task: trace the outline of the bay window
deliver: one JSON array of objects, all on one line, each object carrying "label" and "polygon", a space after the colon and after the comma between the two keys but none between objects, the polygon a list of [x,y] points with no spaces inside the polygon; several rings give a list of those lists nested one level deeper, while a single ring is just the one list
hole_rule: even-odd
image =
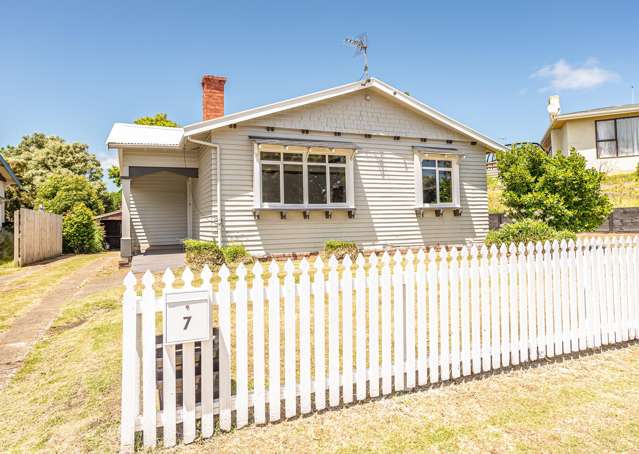
[{"label": "bay window", "polygon": [[353,206],[353,180],[352,173],[353,149],[343,148],[332,148],[317,146],[301,146],[297,140],[293,145],[269,143],[265,144],[255,143],[255,208],[294,209],[349,208]]},{"label": "bay window", "polygon": [[460,208],[459,161],[464,156],[450,152],[455,150],[420,147],[415,147],[414,153],[416,204],[416,208]]}]

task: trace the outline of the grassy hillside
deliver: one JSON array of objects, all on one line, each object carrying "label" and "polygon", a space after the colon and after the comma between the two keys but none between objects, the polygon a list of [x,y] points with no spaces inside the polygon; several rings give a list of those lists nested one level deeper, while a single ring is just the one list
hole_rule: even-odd
[{"label": "grassy hillside", "polygon": [[639,177],[634,173],[610,175],[605,177],[602,187],[604,192],[608,195],[614,207],[618,208],[625,207],[639,207]]},{"label": "grassy hillside", "polygon": [[[602,186],[603,191],[607,194],[611,202],[615,208],[632,207],[639,207],[639,177],[634,173],[625,173],[605,176]],[[488,179],[488,195],[489,213],[496,213],[504,212],[505,208],[501,200],[502,188],[498,178],[489,176]]]},{"label": "grassy hillside", "polygon": [[501,197],[503,189],[499,180],[498,177],[492,176],[487,176],[488,198],[488,203],[489,213],[501,213],[505,212],[505,207],[502,202]]}]

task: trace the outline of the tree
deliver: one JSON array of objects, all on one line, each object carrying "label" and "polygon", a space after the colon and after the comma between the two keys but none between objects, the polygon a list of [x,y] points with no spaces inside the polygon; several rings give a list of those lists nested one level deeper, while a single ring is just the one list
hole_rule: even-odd
[{"label": "tree", "polygon": [[607,197],[601,190],[602,173],[594,169],[586,168],[586,160],[573,149],[567,157],[561,154],[550,156],[538,146],[531,144],[523,144],[514,147],[509,151],[497,153],[497,164],[500,179],[504,188],[503,201],[507,208],[507,214],[515,219],[534,219],[541,220],[558,230],[569,230],[574,232],[589,231],[597,229],[612,211],[612,206]]},{"label": "tree", "polygon": [[63,139],[57,136],[50,136],[40,133],[35,133],[31,135],[24,136],[19,144],[15,146],[0,147],[0,152],[7,160],[21,181],[23,189],[19,190],[12,186],[8,187],[6,196],[8,200],[7,207],[10,212],[22,206],[32,208],[37,194],[37,188],[50,174],[63,172],[71,174],[84,176],[95,189],[102,201],[108,198],[106,188],[102,180],[103,171],[97,158],[88,151],[88,145],[76,142],[68,143]]},{"label": "tree", "polygon": [[178,127],[178,124],[173,121],[168,119],[166,113],[157,113],[154,117],[148,116],[142,117],[135,120],[134,121],[135,124],[151,126]]},{"label": "tree", "polygon": [[[109,199],[109,203],[104,205],[107,212],[119,210],[121,207],[121,201],[122,193],[121,189],[117,191],[111,192],[108,193]],[[121,188],[120,170],[118,166],[111,166],[108,170],[108,175],[115,185],[119,188]]]},{"label": "tree", "polygon": [[121,185],[120,170],[118,166],[111,166],[108,170],[108,176],[118,188],[122,186]]},{"label": "tree", "polygon": [[96,214],[100,214],[104,212],[104,204],[94,186],[83,176],[66,173],[56,173],[47,178],[43,183],[39,185],[37,192],[36,206],[42,204],[47,211],[58,214],[66,214],[76,205],[80,203],[87,207]]}]

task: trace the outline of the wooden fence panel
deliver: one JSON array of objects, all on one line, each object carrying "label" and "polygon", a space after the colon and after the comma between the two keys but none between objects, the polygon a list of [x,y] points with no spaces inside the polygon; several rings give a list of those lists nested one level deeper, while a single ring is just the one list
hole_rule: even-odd
[{"label": "wooden fence panel", "polygon": [[[140,286],[132,274],[126,275],[123,302],[123,345],[121,442],[123,450],[132,450],[137,430],[142,432],[144,446],[154,447],[161,432],[165,447],[175,446],[180,429],[183,443],[215,436],[214,414],[221,432],[268,420],[275,421],[324,409],[327,390],[330,408],[378,396],[384,394],[505,367],[636,338],[639,327],[639,288],[635,278],[639,265],[639,237],[608,241],[595,240],[511,245],[498,248],[469,248],[403,254],[365,259],[360,254],[355,261],[330,259],[328,272],[318,257],[310,274],[310,264],[304,259],[298,269],[288,260],[283,281],[276,261],[270,264],[268,284],[265,288],[262,267],[258,262],[252,269],[252,280],[243,264],[233,274],[224,265],[215,276],[207,267],[201,272],[202,284],[194,289],[209,291],[219,327],[217,342],[212,339],[201,342],[199,354],[195,342],[157,347],[158,319],[164,317],[164,299],[155,297],[156,278],[147,271]],[[168,269],[163,276],[163,294],[176,290],[174,274]],[[187,267],[182,274],[183,289],[193,290],[194,275]],[[216,365],[219,376],[215,389],[213,378]]]},{"label": "wooden fence panel", "polygon": [[25,208],[21,208],[14,213],[14,261],[17,266],[23,266],[43,260],[61,255],[62,251],[62,216],[42,211],[36,211]]}]

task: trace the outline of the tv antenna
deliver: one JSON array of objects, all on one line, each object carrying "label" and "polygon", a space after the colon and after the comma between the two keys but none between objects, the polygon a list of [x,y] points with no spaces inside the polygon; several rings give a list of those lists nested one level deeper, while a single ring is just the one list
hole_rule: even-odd
[{"label": "tv antenna", "polygon": [[367,55],[368,45],[368,38],[366,33],[363,33],[354,38],[347,37],[345,40],[346,45],[356,48],[355,56],[359,55],[363,55],[364,60],[363,79],[366,80],[369,78],[368,67],[368,59]]}]

